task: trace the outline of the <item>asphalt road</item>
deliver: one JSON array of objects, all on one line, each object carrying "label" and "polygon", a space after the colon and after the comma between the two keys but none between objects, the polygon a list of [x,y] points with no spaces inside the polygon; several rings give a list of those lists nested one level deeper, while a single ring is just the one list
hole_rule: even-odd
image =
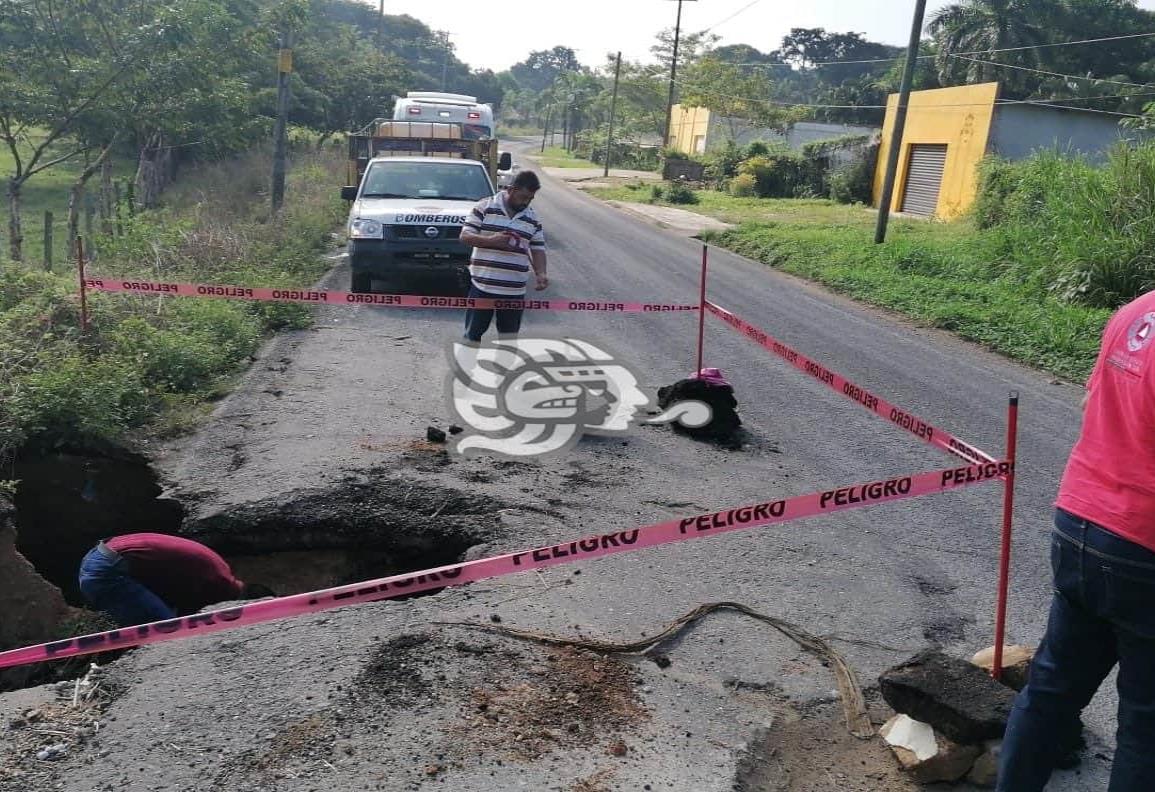
[{"label": "asphalt road", "polygon": [[[730,792],[749,743],[834,699],[831,673],[785,638],[732,614],[712,618],[668,647],[670,668],[633,660],[644,717],[622,734],[629,754],[610,756],[597,733],[535,761],[512,761],[503,753],[458,756],[463,739],[454,729],[474,711],[478,682],[453,661],[455,636],[430,622],[499,618],[510,627],[618,641],[649,635],[705,601],[735,600],[829,638],[869,687],[881,671],[932,644],[964,657],[991,644],[1002,490],[989,485],[699,541],[686,542],[530,575],[506,577],[405,602],[375,604],[143,649],[115,664],[124,692],[99,735],[104,752],[60,763],[46,789],[193,790],[209,789],[352,790],[671,789],[680,792]],[[508,506],[496,515],[492,541],[472,555],[551,544],[609,530],[954,465],[954,461],[785,364],[714,318],[706,320],[706,364],[721,368],[734,386],[750,443],[733,452],[685,439],[664,428],[640,427],[627,439],[587,439],[564,457],[511,467],[483,457],[438,464],[413,445],[430,425],[450,422],[443,399],[446,345],[461,333],[459,312],[325,307],[314,330],[290,334],[273,343],[205,429],[158,460],[176,495],[186,497],[194,524],[239,506],[320,503],[350,482],[391,487],[395,476],[491,498]],[[1079,421],[1079,388],[1021,368],[943,334],[910,326],[718,249],[710,249],[710,298],[828,367],[991,454],[1003,448],[1008,390],[1022,396],[1009,639],[1033,644],[1042,632],[1050,587],[1046,565],[1051,500]],[[701,247],[548,179],[536,202],[548,237],[552,298],[688,303],[696,300]],[[694,314],[530,313],[522,329],[588,340],[633,366],[649,393],[693,369],[698,321]],[[348,700],[372,648],[400,633],[426,635],[427,649],[397,666],[417,687],[376,705],[372,718]],[[1050,788],[1064,792],[1104,789],[1113,725],[1113,693],[1106,689],[1087,715],[1093,746],[1080,774],[1062,774]],[[500,642],[468,662],[486,662],[489,686],[536,663],[500,654]],[[822,762],[821,750],[791,759],[800,766]],[[344,289],[348,270],[336,268],[331,286]],[[422,513],[432,527],[445,505]],[[238,779],[243,766],[266,774]]]}]

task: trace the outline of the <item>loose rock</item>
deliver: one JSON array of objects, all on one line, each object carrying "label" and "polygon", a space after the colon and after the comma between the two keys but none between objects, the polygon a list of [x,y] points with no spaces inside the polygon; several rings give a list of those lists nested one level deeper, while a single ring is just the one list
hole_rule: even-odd
[{"label": "loose rock", "polygon": [[983,753],[976,760],[967,776],[967,780],[974,785],[985,788],[992,788],[996,785],[999,762],[1001,753],[1002,740],[985,742]]},{"label": "loose rock", "polygon": [[959,745],[935,732],[930,725],[912,719],[905,715],[897,715],[881,728],[880,733],[895,755],[904,771],[920,783],[954,782],[966,775],[983,749],[975,745]]},{"label": "loose rock", "polygon": [[[1002,661],[1002,676],[999,681],[1018,692],[1025,687],[1028,680],[1030,666],[1035,650],[1029,647],[1014,645],[1004,645]],[[976,653],[970,662],[990,673],[994,665],[994,648],[993,646]]]},{"label": "loose rock", "polygon": [[1015,696],[1012,690],[997,682],[981,669],[970,663],[930,649],[885,672],[879,678],[883,698],[895,711],[928,724],[952,741],[963,744],[975,744],[1002,737]]}]

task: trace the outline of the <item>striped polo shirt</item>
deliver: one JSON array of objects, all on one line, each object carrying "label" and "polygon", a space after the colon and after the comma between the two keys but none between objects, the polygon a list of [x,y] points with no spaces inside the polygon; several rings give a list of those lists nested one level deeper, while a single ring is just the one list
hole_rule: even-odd
[{"label": "striped polo shirt", "polygon": [[531,268],[529,248],[545,250],[545,239],[542,225],[538,220],[531,206],[511,217],[506,204],[506,194],[504,190],[493,196],[482,200],[473,209],[464,226],[476,232],[512,232],[522,239],[525,246],[522,250],[497,250],[485,248],[474,248],[471,257],[470,272],[473,285],[484,292],[505,296],[523,296],[526,292],[526,286]]}]

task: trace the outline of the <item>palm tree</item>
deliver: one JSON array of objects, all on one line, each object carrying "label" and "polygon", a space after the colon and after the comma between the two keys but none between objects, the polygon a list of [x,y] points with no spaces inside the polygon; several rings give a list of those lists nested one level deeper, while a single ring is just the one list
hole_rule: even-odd
[{"label": "palm tree", "polygon": [[[1040,49],[1030,49],[999,53],[993,51],[1051,43],[1047,30],[1056,30],[1054,23],[1061,10],[1061,3],[1056,0],[965,0],[945,7],[934,14],[927,26],[927,32],[933,37],[938,48],[937,65],[942,84],[1000,81],[1014,92],[1022,92],[1040,81],[1029,73],[1003,68],[989,62],[1037,68],[1045,65]],[[958,53],[979,53],[971,55],[958,55]]]}]

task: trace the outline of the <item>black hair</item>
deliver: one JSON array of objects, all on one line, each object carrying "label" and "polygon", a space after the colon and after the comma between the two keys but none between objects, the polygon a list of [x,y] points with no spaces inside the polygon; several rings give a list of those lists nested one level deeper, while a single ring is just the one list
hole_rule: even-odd
[{"label": "black hair", "polygon": [[518,172],[511,183],[511,187],[515,189],[525,189],[535,193],[540,189],[541,185],[540,181],[536,173],[531,170],[523,170]]}]

